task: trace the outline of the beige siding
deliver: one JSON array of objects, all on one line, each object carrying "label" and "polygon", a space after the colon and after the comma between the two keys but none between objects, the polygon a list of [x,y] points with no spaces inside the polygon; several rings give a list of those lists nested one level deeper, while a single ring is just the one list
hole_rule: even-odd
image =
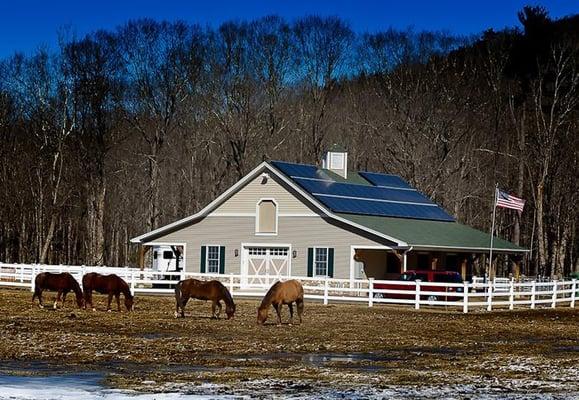
[{"label": "beige siding", "polygon": [[263,183],[263,179],[259,176],[250,182],[212,212],[215,214],[231,213],[255,214],[258,201],[262,198],[274,198],[278,205],[278,213],[282,214],[313,214],[312,210],[298,199],[271,176],[268,178],[266,183]]},{"label": "beige siding", "polygon": [[[153,242],[160,243],[186,243],[185,258],[187,272],[200,272],[200,246],[210,244],[226,246],[226,273],[240,273],[242,244],[254,244],[291,245],[293,250],[297,250],[297,257],[291,259],[291,275],[303,276],[307,275],[307,248],[312,247],[330,247],[335,249],[334,266],[334,278],[350,278],[350,271],[351,245],[378,245],[379,243],[331,224],[321,217],[279,217],[278,235],[272,236],[260,236],[255,234],[255,218],[246,216],[210,216],[195,224],[158,238]],[[239,255],[235,258],[235,249],[239,249]]]}]

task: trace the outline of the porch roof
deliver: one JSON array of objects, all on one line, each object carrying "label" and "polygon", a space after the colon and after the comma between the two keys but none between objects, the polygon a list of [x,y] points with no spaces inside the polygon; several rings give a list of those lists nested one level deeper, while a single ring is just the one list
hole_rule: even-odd
[{"label": "porch roof", "polygon": [[[446,249],[478,252],[479,251],[489,251],[490,241],[489,234],[456,222],[451,222],[411,219],[337,213],[341,217],[379,232],[404,240],[408,245],[420,248]],[[515,252],[523,252],[527,250],[508,241],[495,237],[493,241],[493,250],[510,253]]]}]

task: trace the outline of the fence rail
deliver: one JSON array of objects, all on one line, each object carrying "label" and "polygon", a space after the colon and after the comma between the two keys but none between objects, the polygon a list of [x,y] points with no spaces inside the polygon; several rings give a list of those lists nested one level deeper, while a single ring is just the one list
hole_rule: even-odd
[{"label": "fence rail", "polygon": [[[343,279],[316,277],[294,277],[258,276],[231,274],[216,274],[180,272],[161,272],[131,268],[118,268],[98,266],[80,266],[0,263],[0,286],[34,288],[35,276],[42,272],[70,272],[82,285],[82,276],[87,273],[117,274],[128,282],[133,293],[150,294],[173,294],[172,286],[180,280],[188,278],[213,279],[221,281],[230,291],[234,297],[261,297],[277,279],[297,279],[302,282],[306,299],[320,300],[325,304],[332,302],[351,302],[364,303],[371,307],[377,304],[399,304],[412,306],[416,309],[426,306],[461,310],[466,313],[472,310],[506,308],[511,309],[523,307],[536,308],[540,306],[552,307],[563,306],[575,307],[576,299],[579,297],[577,279],[545,282],[515,282],[514,280],[500,279],[490,282],[483,282],[477,279],[472,282],[454,283],[379,280],[369,279]],[[259,282],[248,285],[247,282]]]}]

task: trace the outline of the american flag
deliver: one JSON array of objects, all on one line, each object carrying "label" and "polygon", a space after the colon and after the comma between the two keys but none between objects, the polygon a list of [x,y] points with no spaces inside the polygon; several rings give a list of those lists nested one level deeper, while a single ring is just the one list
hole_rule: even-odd
[{"label": "american flag", "polygon": [[525,200],[518,198],[500,190],[501,189],[497,189],[497,193],[496,206],[501,207],[517,210],[522,212],[525,204]]}]

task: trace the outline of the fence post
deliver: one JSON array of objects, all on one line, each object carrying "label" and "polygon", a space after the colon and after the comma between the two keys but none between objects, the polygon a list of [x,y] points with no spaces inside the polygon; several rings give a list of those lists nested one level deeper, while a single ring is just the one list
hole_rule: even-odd
[{"label": "fence post", "polygon": [[229,277],[229,287],[231,295],[233,296],[234,288],[234,278],[232,274],[230,274]]},{"label": "fence post", "polygon": [[368,294],[369,298],[368,301],[368,305],[369,307],[373,307],[374,289],[374,278],[369,278],[368,283]]},{"label": "fence post", "polygon": [[557,280],[553,280],[553,289],[552,302],[551,307],[554,308],[556,307],[557,293]]},{"label": "fence post", "polygon": [[572,283],[571,288],[572,289],[571,296],[570,308],[575,308],[575,304],[577,287],[577,281],[576,279],[572,279]]},{"label": "fence post", "polygon": [[135,291],[135,276],[134,271],[131,270],[131,279],[130,277],[131,285],[131,293],[134,297]]},{"label": "fence post", "polygon": [[23,283],[24,281],[24,265],[20,265],[19,268],[20,266],[20,283]]},{"label": "fence post", "polygon": [[420,307],[420,286],[421,280],[416,280],[415,283],[415,309],[417,309],[417,311]]},{"label": "fence post", "polygon": [[468,313],[468,289],[469,291],[468,283],[467,281],[463,281],[463,313]]},{"label": "fence post", "polygon": [[512,310],[514,309],[514,278],[511,278],[509,292],[509,309]]},{"label": "fence post", "polygon": [[324,293],[323,304],[326,305],[328,304],[328,300],[329,282],[327,276],[324,281]]},{"label": "fence post", "polygon": [[488,285],[487,296],[487,311],[492,311],[492,301],[493,289],[492,285],[493,285],[492,281],[490,279],[488,280],[487,281]]},{"label": "fence post", "polygon": [[30,283],[31,287],[31,291],[33,292],[35,291],[35,287],[36,269],[35,264],[32,264],[31,275],[31,279]]},{"label": "fence post", "polygon": [[532,284],[531,289],[531,309],[535,309],[536,305],[535,306],[536,296],[536,281],[534,280],[530,283]]}]

